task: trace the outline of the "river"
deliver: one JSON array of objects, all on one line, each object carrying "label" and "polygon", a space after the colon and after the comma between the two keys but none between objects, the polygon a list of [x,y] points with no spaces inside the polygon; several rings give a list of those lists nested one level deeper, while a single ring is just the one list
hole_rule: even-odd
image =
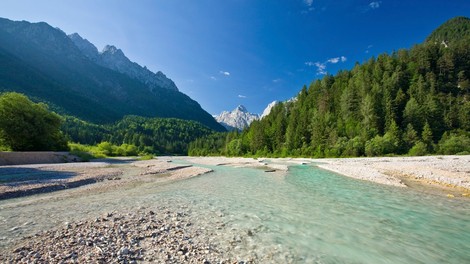
[{"label": "river", "polygon": [[71,221],[93,217],[107,212],[149,207],[155,204],[166,203],[178,208],[188,208],[194,216],[194,221],[208,229],[218,227],[212,239],[218,241],[220,247],[230,251],[230,257],[244,260],[248,256],[256,256],[264,262],[281,263],[285,262],[304,263],[470,263],[470,205],[467,199],[450,199],[405,188],[392,187],[348,178],[317,168],[313,165],[298,165],[290,167],[287,173],[267,173],[262,170],[253,168],[236,168],[225,166],[204,166],[214,169],[213,173],[185,180],[162,184],[158,182],[142,184],[123,189],[87,195],[68,195],[64,192],[53,193],[0,201],[0,245],[5,246],[21,237]]}]

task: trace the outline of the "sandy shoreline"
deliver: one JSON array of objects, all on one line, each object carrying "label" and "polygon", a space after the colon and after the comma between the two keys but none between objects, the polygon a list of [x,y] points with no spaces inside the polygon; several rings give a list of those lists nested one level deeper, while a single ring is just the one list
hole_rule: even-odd
[{"label": "sandy shoreline", "polygon": [[358,179],[389,185],[401,187],[412,187],[416,184],[426,185],[431,187],[447,189],[451,189],[463,196],[467,196],[470,191],[470,156],[436,156],[414,157],[393,157],[371,158],[330,159],[312,160],[319,163],[318,167],[339,173],[346,176]]}]

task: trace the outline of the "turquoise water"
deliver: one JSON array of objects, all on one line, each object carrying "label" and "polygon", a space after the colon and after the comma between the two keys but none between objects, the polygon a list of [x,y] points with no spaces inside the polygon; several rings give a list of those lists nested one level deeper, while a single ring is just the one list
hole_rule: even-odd
[{"label": "turquoise water", "polygon": [[291,168],[287,176],[274,175],[253,169],[241,169],[214,167],[217,172],[173,185],[169,192],[193,199],[201,203],[210,203],[214,209],[230,213],[230,223],[246,229],[255,229],[254,241],[250,243],[258,246],[254,248],[246,248],[266,253],[261,247],[283,248],[274,251],[288,252],[299,262],[342,263],[470,263],[470,208],[468,200],[454,200],[394,187],[390,187],[351,179],[309,166],[297,166]]},{"label": "turquoise water", "polygon": [[[266,173],[259,169],[220,167],[211,167],[216,172],[182,181],[163,184],[157,182],[140,185],[132,188],[82,197],[65,197],[49,199],[47,203],[35,202],[42,195],[1,202],[0,237],[10,236],[14,231],[33,232],[79,217],[88,217],[110,211],[163,204],[176,208],[190,210],[195,222],[205,228],[214,230],[213,240],[230,253],[231,258],[247,260],[251,257],[265,263],[470,263],[470,204],[468,199],[450,199],[405,189],[380,185],[348,178],[310,166],[293,166],[286,175],[278,173]],[[15,229],[10,223],[28,222]]]}]

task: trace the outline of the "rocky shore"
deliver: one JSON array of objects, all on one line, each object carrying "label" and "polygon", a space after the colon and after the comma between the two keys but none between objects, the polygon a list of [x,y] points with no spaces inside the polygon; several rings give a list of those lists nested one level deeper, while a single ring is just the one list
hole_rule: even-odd
[{"label": "rocky shore", "polygon": [[[207,239],[213,235],[211,230],[202,228],[191,221],[190,212],[182,207],[175,211],[164,205],[150,210],[141,209],[131,213],[124,213],[110,212],[98,218],[72,223],[66,223],[61,227],[36,234],[25,238],[18,244],[4,252],[0,252],[0,262],[5,263],[138,263],[233,263],[218,246]],[[236,263],[251,263],[251,261],[240,260]]]},{"label": "rocky shore", "polygon": [[[0,178],[2,182],[0,185],[0,200],[8,199],[37,194],[42,193],[46,193],[76,188],[85,185],[91,185],[91,188],[98,188],[103,189],[117,187],[131,183],[151,181],[155,180],[153,176],[158,175],[164,176],[163,180],[167,181],[188,178],[204,174],[213,171],[209,169],[190,165],[183,166],[171,163],[166,160],[159,160],[155,159],[143,161],[128,159],[104,159],[106,160],[95,162],[51,164],[22,165],[2,166],[0,173]],[[95,183],[104,183],[100,185],[92,185]]]}]

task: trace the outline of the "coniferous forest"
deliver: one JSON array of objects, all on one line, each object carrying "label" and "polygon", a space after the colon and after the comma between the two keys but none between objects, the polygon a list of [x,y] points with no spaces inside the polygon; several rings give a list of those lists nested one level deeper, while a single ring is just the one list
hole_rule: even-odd
[{"label": "coniferous forest", "polygon": [[188,144],[198,138],[214,133],[214,131],[198,122],[171,118],[149,118],[137,116],[127,116],[113,124],[101,125],[91,123],[72,117],[66,117],[61,129],[67,138],[69,142],[73,142],[88,145],[96,145],[100,143],[105,142],[118,146],[123,144],[135,146],[138,153],[144,153],[160,155],[166,154],[179,155],[186,155],[188,152]]},{"label": "coniferous forest", "polygon": [[188,151],[188,144],[198,138],[214,133],[214,131],[198,122],[171,118],[151,118],[135,116],[127,116],[117,122],[109,124],[96,124],[87,122],[71,116],[61,116],[49,110],[46,104],[32,102],[27,96],[17,93],[0,93],[0,150],[26,151],[63,150],[78,150],[89,151],[89,147],[98,145],[100,152],[106,156],[110,155],[167,154],[185,155]]},{"label": "coniferous forest", "polygon": [[339,72],[335,75],[327,75],[303,88],[293,100],[279,104],[262,120],[253,122],[249,128],[241,132],[223,133],[215,134],[201,138],[191,143],[189,150],[189,155],[225,155],[234,156],[243,155],[284,157],[289,156],[322,157],[346,157],[361,156],[446,154],[470,153],[470,18],[458,17],[450,20],[434,31],[424,42],[409,49],[402,49],[389,54],[382,54],[361,64],[357,63],[353,69]]}]

